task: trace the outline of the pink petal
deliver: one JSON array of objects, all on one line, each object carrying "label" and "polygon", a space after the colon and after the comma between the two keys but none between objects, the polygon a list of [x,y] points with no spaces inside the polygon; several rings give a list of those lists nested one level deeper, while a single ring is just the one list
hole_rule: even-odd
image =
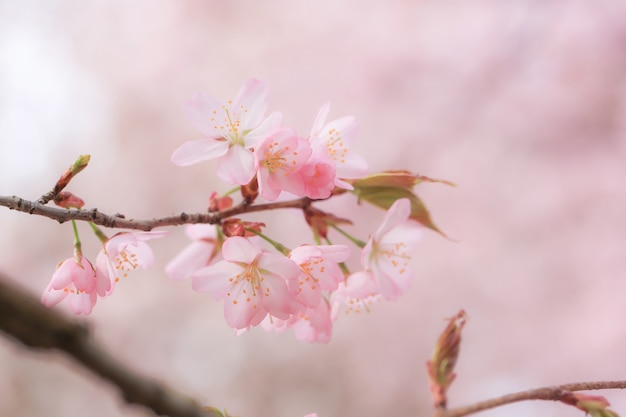
[{"label": "pink petal", "polygon": [[199,269],[208,265],[214,254],[215,245],[213,242],[197,241],[198,242],[193,242],[189,245],[168,263],[165,270],[167,275],[172,279],[179,280],[188,278]]},{"label": "pink petal", "polygon": [[293,295],[288,291],[287,286],[283,277],[268,273],[263,273],[263,284],[262,293],[263,291],[262,303],[266,310],[273,316],[283,319],[287,319],[289,315],[297,312],[299,308],[299,304]]},{"label": "pink petal", "polygon": [[330,109],[330,103],[325,103],[320,109],[313,124],[310,135],[312,137],[318,137],[324,125]]},{"label": "pink petal", "polygon": [[260,292],[252,292],[246,281],[239,286],[234,287],[232,295],[225,300],[224,307],[224,312],[225,318],[229,326],[238,329],[246,328],[259,323],[267,313],[262,304],[263,297]]},{"label": "pink petal", "polygon": [[77,294],[70,294],[67,298],[68,305],[71,311],[75,314],[83,314],[87,315],[90,314],[97,301],[97,297],[95,292],[90,293],[82,292]]},{"label": "pink petal", "polygon": [[382,224],[376,232],[374,236],[374,240],[378,240],[391,229],[406,221],[409,217],[411,212],[411,207],[409,199],[403,198],[395,201],[389,209],[386,214]]},{"label": "pink petal", "polygon": [[220,178],[229,183],[244,185],[249,183],[255,175],[255,157],[251,151],[242,147],[237,145],[229,148],[227,152],[217,160],[217,173]]},{"label": "pink petal", "polygon": [[259,270],[264,270],[269,271],[274,274],[281,277],[285,281],[298,279],[301,271],[299,266],[292,260],[282,255],[266,252],[264,252],[258,259],[257,264]]},{"label": "pink petal", "polygon": [[64,299],[69,293],[62,290],[55,290],[48,286],[44,291],[41,297],[41,303],[47,307],[51,307],[56,305]]},{"label": "pink petal", "polygon": [[103,297],[111,294],[115,281],[116,274],[109,258],[104,251],[100,251],[96,260],[96,291],[99,296]]},{"label": "pink petal", "polygon": [[247,265],[252,264],[261,253],[261,249],[256,245],[246,238],[235,236],[225,240],[222,247],[222,255],[225,260],[241,263]]},{"label": "pink petal", "polygon": [[174,151],[170,159],[173,164],[180,166],[189,166],[204,161],[220,157],[226,154],[229,149],[229,142],[225,140],[221,140],[210,138],[204,138],[193,141],[186,142]]},{"label": "pink petal", "polygon": [[195,291],[202,292],[208,292],[215,298],[219,300],[225,298],[230,291],[234,283],[234,278],[243,273],[245,269],[234,263],[226,261],[221,261],[198,270],[192,275],[192,287]]},{"label": "pink petal", "polygon": [[221,136],[221,131],[215,127],[217,123],[223,122],[221,120],[224,116],[224,112],[222,106],[222,101],[210,95],[203,93],[198,93],[191,98],[186,104],[185,110],[192,123],[200,132],[209,137],[217,137]]},{"label": "pink petal", "polygon": [[282,120],[282,113],[278,112],[272,112],[271,114],[244,136],[244,142],[247,148],[253,147],[256,148],[260,143],[275,132],[279,127]]},{"label": "pink petal", "polygon": [[70,286],[73,282],[73,276],[76,270],[76,269],[80,268],[73,258],[68,258],[59,265],[53,274],[50,283],[50,288],[57,290],[61,290],[65,288]]},{"label": "pink petal", "polygon": [[[256,127],[261,121],[269,105],[269,87],[263,82],[257,79],[249,79],[242,86],[233,102],[232,109],[238,111],[237,118],[242,121],[242,125],[245,130]],[[241,108],[245,109],[246,113],[240,112]]]}]

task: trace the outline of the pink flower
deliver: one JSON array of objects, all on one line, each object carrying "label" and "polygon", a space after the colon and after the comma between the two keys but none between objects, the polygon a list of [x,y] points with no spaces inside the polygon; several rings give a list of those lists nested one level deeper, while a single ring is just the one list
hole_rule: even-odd
[{"label": "pink flower", "polygon": [[288,283],[298,278],[300,270],[296,263],[284,256],[264,251],[244,237],[232,237],[223,242],[222,253],[224,260],[198,270],[192,277],[192,288],[197,291],[210,293],[217,300],[225,299],[224,309],[225,319],[230,326],[236,329],[243,329],[258,325],[268,314],[281,319],[286,319],[301,308],[295,297],[288,291]]},{"label": "pink flower", "polygon": [[421,227],[419,223],[410,219],[411,211],[411,205],[409,199],[403,198],[395,201],[388,211],[381,226],[370,238],[363,250],[361,256],[361,263],[365,270],[371,272],[374,279],[378,284],[380,293],[386,298],[392,300],[396,299],[407,289],[412,278],[412,273],[409,267],[410,252],[421,238]]},{"label": "pink flower", "polygon": [[171,279],[180,280],[191,277],[194,272],[210,264],[218,254],[220,247],[218,242],[216,226],[203,224],[186,225],[185,231],[187,235],[193,242],[189,245],[174,258],[170,261],[166,267],[166,273]]},{"label": "pink flower", "polygon": [[297,282],[298,287],[295,290],[296,298],[305,306],[314,308],[318,307],[322,299],[322,291],[332,291],[336,289],[339,282],[344,281],[344,274],[339,267],[338,263],[346,261],[350,255],[350,248],[345,245],[329,245],[321,246],[303,245],[292,250],[289,256],[292,260],[298,264],[302,272]]},{"label": "pink flower", "polygon": [[331,105],[327,103],[320,108],[312,129],[309,139],[313,149],[313,155],[318,159],[322,161],[327,161],[334,166],[336,173],[334,184],[342,188],[351,189],[353,187],[340,178],[359,178],[366,174],[368,167],[367,162],[359,155],[350,150],[350,144],[355,138],[358,130],[358,126],[355,121],[353,116],[346,116],[326,123],[326,119]]},{"label": "pink flower", "polygon": [[335,187],[336,175],[335,167],[333,163],[313,157],[305,165],[299,172],[298,174],[304,187],[304,195],[312,199],[325,199],[329,197]]},{"label": "pink flower", "polygon": [[49,307],[53,306],[66,299],[70,309],[75,314],[90,314],[97,300],[96,287],[96,273],[91,263],[85,258],[80,256],[78,260],[74,258],[67,259],[58,265],[56,270],[49,284],[42,295],[41,303]]},{"label": "pink flower", "polygon": [[264,141],[255,152],[258,163],[258,171],[257,176],[260,194],[267,200],[275,200],[282,190],[302,197],[305,193],[305,185],[298,173],[311,155],[311,147],[308,141],[299,137],[292,129],[282,128]]},{"label": "pink flower", "polygon": [[191,165],[206,160],[217,158],[217,175],[228,183],[246,185],[253,178],[256,170],[255,159],[251,148],[255,148],[278,128],[282,118],[280,113],[274,112],[266,118],[265,113],[269,103],[269,89],[262,81],[251,79],[244,83],[234,101],[223,101],[207,94],[197,94],[187,104],[188,114],[195,127],[205,136],[201,139],[187,142],[174,151],[171,160],[174,164],[182,166]]},{"label": "pink flower", "polygon": [[122,277],[126,277],[129,271],[137,269],[146,269],[152,266],[154,260],[154,256],[152,251],[145,241],[165,236],[169,233],[165,231],[134,232],[122,232],[115,235],[106,241],[96,260],[97,292],[98,296],[108,296],[112,291],[114,286]]},{"label": "pink flower", "polygon": [[353,313],[357,314],[369,311],[369,305],[378,302],[381,298],[378,286],[371,272],[365,271],[360,271],[349,276],[345,281],[340,283],[337,289],[331,295],[331,317],[334,321],[338,316],[340,310],[343,310],[346,314]]}]

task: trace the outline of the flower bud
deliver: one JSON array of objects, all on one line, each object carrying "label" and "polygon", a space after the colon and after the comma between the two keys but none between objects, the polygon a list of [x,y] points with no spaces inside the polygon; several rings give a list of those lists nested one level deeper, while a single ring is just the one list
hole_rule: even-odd
[{"label": "flower bud", "polygon": [[436,408],[441,408],[446,406],[447,400],[446,392],[456,376],[453,370],[459,355],[461,336],[461,331],[466,322],[466,315],[465,311],[461,310],[453,317],[449,319],[449,322],[437,341],[431,361],[427,361],[427,369],[429,377],[431,394],[433,398],[433,403]]},{"label": "flower bud", "polygon": [[217,212],[225,210],[232,207],[233,201],[231,197],[227,196],[219,197],[216,192],[212,192],[209,198],[209,204],[208,211],[212,213],[213,212]]},{"label": "flower bud", "polygon": [[61,191],[55,195],[54,203],[58,206],[69,209],[70,208],[74,208],[79,209],[83,207],[85,203],[82,199],[67,191]]}]

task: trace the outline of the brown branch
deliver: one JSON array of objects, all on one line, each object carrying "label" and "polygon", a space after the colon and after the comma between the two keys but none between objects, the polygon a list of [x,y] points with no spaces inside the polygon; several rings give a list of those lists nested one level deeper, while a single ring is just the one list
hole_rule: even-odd
[{"label": "brown branch", "polygon": [[436,417],[460,417],[520,401],[536,400],[560,401],[565,403],[569,403],[572,392],[579,391],[612,389],[626,389],[626,381],[601,381],[597,382],[590,382],[574,383],[528,390],[516,393],[506,395],[480,402],[467,406],[447,410],[443,409],[439,409],[435,414]]},{"label": "brown branch", "polygon": [[176,392],[164,385],[152,379],[133,372],[103,349],[93,340],[87,327],[83,324],[73,321],[56,311],[45,307],[35,298],[9,282],[4,276],[0,275],[0,330],[30,348],[62,351],[93,373],[115,385],[120,391],[126,402],[141,405],[151,410],[156,414],[174,417],[217,417],[221,415],[217,412],[204,410],[192,399]]},{"label": "brown branch", "polygon": [[158,227],[200,223],[207,224],[218,224],[224,219],[237,215],[283,208],[296,208],[303,209],[310,205],[313,200],[306,197],[288,201],[262,204],[248,205],[243,203],[220,212],[188,214],[183,212],[179,214],[150,220],[141,220],[127,219],[121,214],[110,215],[103,213],[96,209],[64,209],[42,205],[38,202],[26,200],[16,196],[0,196],[0,206],[34,215],[44,216],[62,223],[72,220],[89,221],[101,226],[112,228],[121,228],[148,231]]}]

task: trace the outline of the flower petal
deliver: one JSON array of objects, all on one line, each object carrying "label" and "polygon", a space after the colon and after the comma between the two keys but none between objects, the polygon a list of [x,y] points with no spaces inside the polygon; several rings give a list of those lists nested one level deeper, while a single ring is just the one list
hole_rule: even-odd
[{"label": "flower petal", "polygon": [[217,166],[217,175],[223,180],[232,184],[244,185],[249,183],[255,175],[255,158],[253,154],[250,150],[246,149],[241,146],[237,145],[230,147],[226,153],[218,159]]},{"label": "flower petal", "polygon": [[193,141],[186,142],[174,151],[170,159],[173,164],[180,166],[188,166],[207,160],[213,159],[225,155],[229,149],[229,141],[221,140],[210,138],[204,138]]},{"label": "flower petal", "polygon": [[195,128],[208,137],[218,137],[222,135],[218,125],[224,117],[223,102],[215,97],[205,93],[197,93],[186,104],[185,109],[188,116]]}]

